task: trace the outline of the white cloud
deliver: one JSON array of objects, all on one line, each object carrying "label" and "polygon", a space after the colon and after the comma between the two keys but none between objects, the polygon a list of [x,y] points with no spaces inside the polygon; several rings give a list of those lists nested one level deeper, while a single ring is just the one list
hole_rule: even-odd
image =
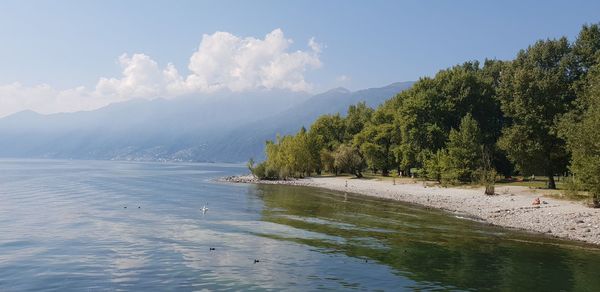
[{"label": "white cloud", "polygon": [[100,78],[96,86],[96,93],[105,96],[109,96],[133,98],[140,98],[138,97],[151,98],[156,97],[164,93],[165,80],[162,75],[157,63],[148,56],[143,54],[134,54],[130,57],[126,54],[119,56],[119,62],[122,68],[122,78]]},{"label": "white cloud", "polygon": [[69,112],[94,109],[115,102],[138,98],[152,99],[159,97],[170,98],[185,94],[209,93],[221,90],[228,90],[236,92],[266,89],[282,89],[296,91],[310,91],[312,87],[305,79],[306,71],[319,68],[321,64],[320,57],[322,46],[312,38],[308,41],[307,50],[290,51],[293,40],[285,38],[283,31],[276,28],[262,39],[251,37],[242,38],[227,32],[217,32],[203,35],[198,48],[190,58],[187,75],[182,75],[174,65],[169,63],[163,69],[148,55],[138,53],[131,55],[123,54],[118,59],[123,72],[119,78],[101,77],[93,89],[79,87],[63,90],[58,90],[46,84],[29,87],[16,83],[0,85],[0,117],[19,111],[28,109],[43,113]]},{"label": "white cloud", "polygon": [[304,72],[308,69],[320,68],[321,64],[319,58],[320,48],[312,38],[309,42],[310,51],[303,51],[289,52],[288,50],[293,40],[286,39],[280,29],[276,29],[265,36],[264,40],[253,38],[240,38],[226,32],[217,32],[211,35],[204,35],[198,49],[192,56],[188,67],[191,73],[185,80],[184,85],[189,90],[210,91],[225,88],[235,91],[242,91],[260,88],[272,89],[277,88],[297,91],[310,90],[310,85],[304,80]]},{"label": "white cloud", "polygon": [[30,87],[24,86],[19,83],[11,83],[13,84],[0,85],[0,117],[24,110],[31,110],[42,113],[67,112],[93,109],[109,104],[106,99],[95,95],[82,87],[59,91],[46,84]]}]

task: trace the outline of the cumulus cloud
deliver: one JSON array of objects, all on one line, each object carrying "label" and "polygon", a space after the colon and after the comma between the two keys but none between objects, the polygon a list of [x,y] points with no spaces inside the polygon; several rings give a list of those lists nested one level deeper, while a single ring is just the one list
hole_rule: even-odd
[{"label": "cumulus cloud", "polygon": [[162,68],[150,56],[138,53],[130,55],[124,54],[117,59],[122,69],[121,77],[101,77],[94,88],[77,87],[65,90],[57,90],[46,84],[30,87],[15,83],[0,86],[0,117],[19,111],[28,109],[43,113],[68,112],[94,109],[115,102],[138,98],[152,99],[159,97],[170,98],[186,94],[207,93],[224,90],[236,92],[259,90],[281,89],[295,91],[311,91],[311,84],[305,80],[305,72],[321,67],[320,54],[323,47],[312,38],[308,42],[305,50],[290,51],[292,40],[285,37],[282,29],[275,29],[262,39],[251,37],[239,37],[227,32],[217,32],[203,35],[197,50],[191,55],[186,74],[182,74],[171,62]]},{"label": "cumulus cloud", "polygon": [[114,78],[100,78],[96,86],[96,93],[103,95],[117,97],[137,98],[141,97],[150,98],[156,97],[164,93],[164,85],[165,81],[157,63],[148,56],[143,54],[134,54],[130,57],[126,54],[119,56],[119,62],[122,68],[122,76],[120,79]]},{"label": "cumulus cloud", "polygon": [[266,35],[263,40],[250,37],[246,38],[241,38],[226,32],[217,32],[211,35],[204,35],[197,51],[192,55],[188,68],[191,73],[182,84],[188,90],[210,91],[225,88],[235,91],[242,91],[260,88],[272,89],[277,88],[297,91],[310,90],[310,85],[304,80],[304,71],[320,67],[321,63],[319,59],[320,48],[312,38],[309,42],[310,51],[303,51],[289,52],[289,47],[293,41],[285,38],[283,33],[279,28]]}]

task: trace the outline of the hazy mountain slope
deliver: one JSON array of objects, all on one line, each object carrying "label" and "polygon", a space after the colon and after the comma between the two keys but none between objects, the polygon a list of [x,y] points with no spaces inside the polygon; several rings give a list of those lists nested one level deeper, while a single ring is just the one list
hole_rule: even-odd
[{"label": "hazy mountain slope", "polygon": [[268,91],[249,94],[225,94],[206,96],[184,97],[170,100],[160,99],[150,101],[138,100],[115,104],[93,111],[44,115],[28,111],[22,112],[0,119],[0,157],[91,159],[208,161],[236,162],[244,161],[251,157],[261,157],[265,139],[273,139],[276,133],[292,133],[303,125],[307,126],[318,116],[325,113],[345,112],[349,105],[363,100],[374,107],[410,85],[410,83],[398,83],[389,86],[353,92],[342,89],[335,89],[312,97],[305,94],[280,91]]},{"label": "hazy mountain slope", "polygon": [[[191,153],[205,147],[206,143],[228,131],[256,119],[257,116],[269,115],[279,112],[307,99],[309,95],[301,93],[269,91],[255,94],[224,94],[207,97],[183,97],[170,100],[158,99],[150,101],[138,100],[115,104],[93,111],[42,115],[29,111],[19,113],[0,119],[0,157],[39,157],[93,159],[173,159],[192,160]],[[177,155],[188,156],[176,158]]]},{"label": "hazy mountain slope", "polygon": [[323,114],[340,113],[345,116],[348,106],[363,101],[374,108],[396,94],[410,87],[415,82],[400,82],[379,88],[373,88],[352,92],[342,88],[337,88],[314,96],[308,100],[292,108],[270,117],[265,118],[241,127],[233,131],[215,143],[208,146],[206,154],[216,160],[237,162],[246,160],[251,157],[259,159],[264,157],[263,149],[266,140],[273,140],[278,133],[282,135],[295,133],[303,126],[308,128],[317,117]]}]

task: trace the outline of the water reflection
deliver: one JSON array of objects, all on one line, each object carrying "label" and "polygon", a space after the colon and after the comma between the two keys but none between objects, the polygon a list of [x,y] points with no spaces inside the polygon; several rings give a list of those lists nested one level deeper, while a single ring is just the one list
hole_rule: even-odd
[{"label": "water reflection", "polygon": [[[418,208],[340,193],[299,187],[234,185],[215,183],[211,178],[243,172],[243,168],[212,165],[39,160],[0,161],[0,291],[85,290],[113,291],[118,290],[161,291],[184,290],[342,290],[411,290],[484,289],[525,290],[592,290],[600,285],[597,275],[600,261],[598,252],[570,243],[491,227]],[[202,215],[201,207],[208,202],[210,210]]]},{"label": "water reflection", "polygon": [[299,233],[294,237],[268,233],[263,236],[309,245],[325,252],[334,252],[388,266],[399,276],[407,277],[423,285],[431,284],[451,289],[531,290],[548,291],[570,290],[591,291],[600,287],[600,251],[588,246],[521,232],[510,231],[470,221],[454,218],[444,213],[408,206],[391,201],[384,201],[323,190],[298,187],[265,185],[256,187],[256,192],[265,204],[262,214],[262,220],[288,226],[294,229],[344,239],[332,241],[313,236],[306,237]]}]

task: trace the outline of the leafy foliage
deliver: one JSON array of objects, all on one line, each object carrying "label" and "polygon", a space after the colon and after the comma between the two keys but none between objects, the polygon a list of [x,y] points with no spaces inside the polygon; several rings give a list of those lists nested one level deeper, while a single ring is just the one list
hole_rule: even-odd
[{"label": "leafy foliage", "polygon": [[586,189],[593,193],[597,202],[600,195],[600,54],[600,28],[598,24],[584,25],[576,41],[570,44],[566,38],[541,40],[523,50],[511,61],[486,60],[482,66],[478,61],[468,62],[440,71],[433,77],[423,77],[410,88],[391,98],[375,110],[363,103],[350,106],[346,115],[325,115],[318,118],[307,131],[303,128],[294,136],[277,137],[276,142],[268,141],[266,147],[267,160],[255,166],[252,161],[249,166],[257,176],[264,178],[278,178],[301,177],[324,171],[335,174],[350,173],[360,177],[365,169],[387,175],[393,170],[448,183],[465,183],[478,182],[486,185],[486,194],[492,194],[497,171],[506,175],[517,171],[524,175],[541,174],[549,177],[549,188],[555,188],[554,176],[570,169]]},{"label": "leafy foliage", "polygon": [[596,65],[590,74],[588,82],[590,85],[586,90],[585,98],[581,100],[584,109],[581,115],[576,115],[566,116],[562,123],[564,127],[562,133],[566,138],[568,148],[572,154],[571,169],[575,175],[575,177],[583,186],[587,190],[592,194],[593,202],[596,207],[600,206],[600,66]]},{"label": "leafy foliage", "polygon": [[474,178],[474,172],[482,166],[482,151],[481,134],[477,123],[469,113],[462,120],[458,130],[451,130],[447,147],[447,158],[442,160],[444,163],[442,164],[443,168],[442,179],[451,182],[471,182]]},{"label": "leafy foliage", "polygon": [[354,137],[354,143],[360,150],[364,157],[369,168],[376,172],[380,169],[384,176],[389,175],[389,171],[394,167],[395,163],[394,153],[392,151],[393,145],[398,143],[398,133],[395,129],[393,124],[394,118],[393,112],[389,111],[385,108],[380,108],[374,113],[370,122],[365,125],[361,132],[357,133]]},{"label": "leafy foliage", "polygon": [[362,172],[366,166],[363,158],[357,148],[342,143],[335,153],[335,162],[334,160],[335,167],[343,172],[354,174],[357,177],[362,177]]},{"label": "leafy foliage", "polygon": [[343,143],[344,139],[345,132],[346,126],[343,118],[338,114],[334,115],[324,115],[318,118],[312,125],[310,129],[311,133],[319,138],[323,144],[323,146],[330,150],[335,149],[339,144]]},{"label": "leafy foliage", "polygon": [[370,121],[374,111],[373,109],[367,106],[365,102],[362,102],[355,105],[351,105],[348,110],[347,116],[344,120],[345,126],[345,134],[344,141],[348,142],[352,140],[354,136],[361,132],[365,126]]},{"label": "leafy foliage", "polygon": [[477,123],[469,113],[461,121],[458,131],[453,128],[450,132],[446,148],[438,150],[435,154],[429,155],[428,159],[424,162],[424,172],[428,178],[447,183],[468,183],[477,180],[476,172],[480,171],[483,166],[483,148],[481,140],[482,136]]},{"label": "leafy foliage", "polygon": [[562,172],[567,169],[568,157],[564,141],[558,137],[557,121],[561,116],[569,111],[576,96],[572,86],[577,79],[575,63],[571,54],[572,50],[566,38],[555,40],[538,41],[526,50],[520,51],[516,59],[509,64],[503,72],[498,89],[498,95],[505,115],[511,119],[511,124],[504,129],[499,145],[507,154],[521,172],[530,174],[542,172],[549,177],[549,188],[555,188],[553,176],[558,172]]},{"label": "leafy foliage", "polygon": [[495,91],[494,86],[498,69],[502,63],[491,61],[487,61],[482,69],[478,62],[470,62],[441,71],[433,78],[424,78],[415,84],[411,89],[401,93],[402,104],[398,109],[397,123],[400,131],[400,141],[397,154],[401,169],[407,169],[422,166],[429,153],[434,153],[445,147],[452,128],[457,128],[461,120],[469,112],[479,124],[486,136],[484,142],[493,144],[499,135],[501,127],[502,115],[499,102],[495,98]]}]

